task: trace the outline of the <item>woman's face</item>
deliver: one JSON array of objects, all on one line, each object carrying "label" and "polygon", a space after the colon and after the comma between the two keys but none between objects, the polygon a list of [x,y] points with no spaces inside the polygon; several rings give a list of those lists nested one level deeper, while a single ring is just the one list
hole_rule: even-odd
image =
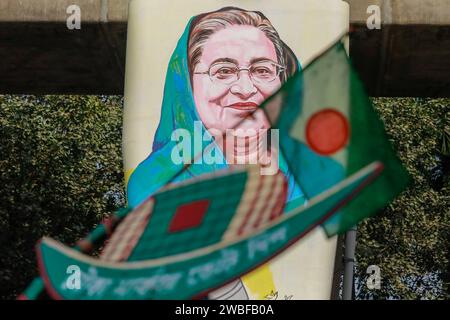
[{"label": "woman's face", "polygon": [[[258,67],[270,60],[278,63],[274,45],[261,30],[252,26],[235,25],[221,30],[213,34],[205,43],[202,50],[202,55],[194,70],[193,81],[193,93],[198,114],[207,129],[216,129],[223,133],[227,129],[235,128],[239,122],[238,128],[259,130],[269,128],[269,124],[262,110],[255,111],[261,103],[278,89],[282,85],[278,76],[271,81],[255,81],[254,75],[264,77],[264,69]],[[220,80],[227,76],[231,69],[226,68],[231,64],[244,69],[238,72],[238,78],[233,82]],[[202,73],[210,70],[219,76],[212,80],[209,74]],[[252,67],[252,76],[247,68]]]}]

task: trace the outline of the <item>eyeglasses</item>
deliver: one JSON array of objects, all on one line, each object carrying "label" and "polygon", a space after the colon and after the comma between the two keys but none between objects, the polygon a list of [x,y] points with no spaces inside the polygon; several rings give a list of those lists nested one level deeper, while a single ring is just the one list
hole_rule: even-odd
[{"label": "eyeglasses", "polygon": [[248,68],[240,68],[235,64],[231,62],[218,62],[211,65],[208,71],[202,72],[194,72],[194,74],[208,74],[212,82],[228,85],[233,83],[239,79],[239,75],[241,71],[246,71],[249,73],[249,77],[255,82],[261,84],[266,84],[272,82],[278,77],[280,73],[284,71],[286,67],[276,63],[273,61],[268,59],[253,63]]}]

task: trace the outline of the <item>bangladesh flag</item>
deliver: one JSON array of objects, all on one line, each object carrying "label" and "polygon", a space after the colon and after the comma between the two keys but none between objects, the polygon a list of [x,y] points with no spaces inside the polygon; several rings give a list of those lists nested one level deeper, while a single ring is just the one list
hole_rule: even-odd
[{"label": "bangladesh flag", "polygon": [[326,231],[329,236],[346,231],[364,218],[372,215],[385,206],[406,187],[409,177],[390,145],[383,126],[346,54],[343,44],[339,41],[319,56],[302,71],[293,76],[283,87],[262,106],[266,111],[273,128],[279,129],[280,147],[292,173],[307,198],[310,199],[338,183],[367,165],[376,161],[382,163],[384,169],[381,175],[354,200],[323,224]]}]

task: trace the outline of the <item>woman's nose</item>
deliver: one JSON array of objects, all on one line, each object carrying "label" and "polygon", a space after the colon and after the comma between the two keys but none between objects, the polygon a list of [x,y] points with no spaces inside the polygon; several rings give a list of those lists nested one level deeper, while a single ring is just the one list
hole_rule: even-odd
[{"label": "woman's nose", "polygon": [[250,77],[248,72],[241,72],[237,81],[233,83],[230,89],[230,92],[237,95],[241,96],[243,98],[247,98],[253,95],[257,92],[257,88],[255,87],[253,82],[251,78]]}]

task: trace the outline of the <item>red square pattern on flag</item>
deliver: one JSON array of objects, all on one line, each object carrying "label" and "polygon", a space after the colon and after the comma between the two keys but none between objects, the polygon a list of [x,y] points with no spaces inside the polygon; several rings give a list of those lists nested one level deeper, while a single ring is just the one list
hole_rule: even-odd
[{"label": "red square pattern on flag", "polygon": [[177,232],[193,228],[201,224],[203,220],[204,216],[207,211],[209,204],[209,200],[201,200],[179,206],[176,211],[169,226],[169,233]]}]

